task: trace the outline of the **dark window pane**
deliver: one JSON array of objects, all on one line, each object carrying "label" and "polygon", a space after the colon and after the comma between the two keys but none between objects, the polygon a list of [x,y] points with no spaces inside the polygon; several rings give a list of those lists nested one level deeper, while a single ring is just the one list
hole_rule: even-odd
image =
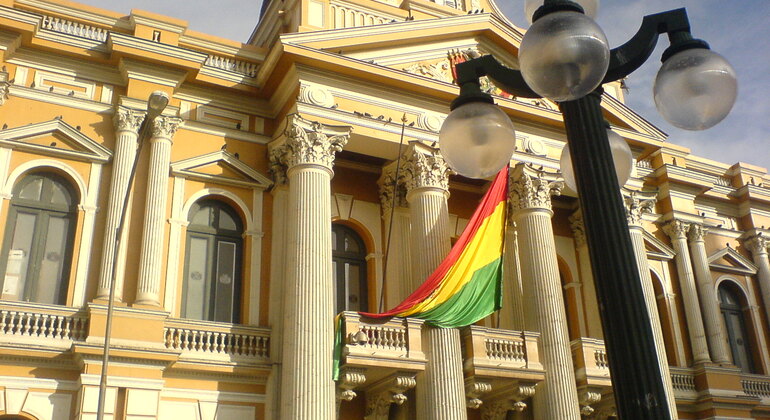
[{"label": "dark window pane", "polygon": [[218,228],[221,229],[234,231],[239,229],[237,223],[233,217],[225,211],[219,210],[219,224]]},{"label": "dark window pane", "polygon": [[215,321],[232,322],[233,318],[234,284],[236,265],[236,244],[231,242],[226,242],[222,241],[218,243],[217,258],[215,316]]},{"label": "dark window pane", "polygon": [[187,262],[186,297],[183,312],[184,317],[203,320],[208,318],[208,294],[209,286],[207,265],[208,259],[208,240],[196,237],[191,237],[189,243],[189,247],[187,251]]},{"label": "dark window pane", "polygon": [[23,299],[27,280],[27,274],[33,239],[35,235],[35,227],[37,216],[32,214],[17,212],[13,230],[10,249],[8,251],[3,286],[3,294],[9,295],[17,299]]},{"label": "dark window pane", "polygon": [[48,227],[42,254],[40,257],[40,264],[37,285],[31,300],[38,302],[49,303],[59,303],[59,297],[62,291],[63,283],[61,280],[64,276],[64,270],[66,266],[66,258],[69,221],[63,217],[50,216],[48,222]]},{"label": "dark window pane", "polygon": [[345,251],[350,252],[359,253],[360,251],[357,239],[350,235],[346,235],[345,238]]},{"label": "dark window pane", "polygon": [[192,225],[196,225],[209,227],[213,227],[213,219],[212,208],[207,206],[199,208],[197,212],[195,212],[190,221]]},{"label": "dark window pane", "polygon": [[66,188],[62,185],[56,182],[52,182],[51,194],[50,203],[64,206],[68,206],[72,205],[70,195]]},{"label": "dark window pane", "polygon": [[362,300],[361,298],[360,277],[360,265],[345,264],[345,271],[346,283],[348,288],[347,295],[348,293],[347,302],[347,310],[355,311],[359,311],[363,309],[360,305]]},{"label": "dark window pane", "polygon": [[42,201],[42,190],[44,178],[39,177],[25,184],[19,192],[18,197],[27,200]]},{"label": "dark window pane", "polygon": [[348,310],[353,311],[367,310],[367,297],[366,266],[366,251],[362,241],[352,229],[346,226],[338,224],[332,224],[332,250],[335,298],[335,308],[337,312]]}]

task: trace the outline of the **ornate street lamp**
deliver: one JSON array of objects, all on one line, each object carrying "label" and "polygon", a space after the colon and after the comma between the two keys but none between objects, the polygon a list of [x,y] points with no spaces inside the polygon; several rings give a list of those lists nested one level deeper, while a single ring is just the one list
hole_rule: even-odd
[{"label": "ornate street lamp", "polygon": [[[640,67],[650,57],[660,34],[667,34],[671,45],[664,53],[654,89],[656,103],[660,112],[672,124],[685,129],[706,129],[721,121],[730,112],[738,90],[734,71],[722,57],[712,52],[704,41],[693,39],[685,10],[681,9],[645,16],[637,33],[623,46],[610,50],[603,32],[584,12],[580,4],[567,0],[547,0],[534,12],[532,27],[525,33],[519,52],[520,71],[505,67],[490,55],[457,64],[456,68],[460,94],[451,104],[452,111],[440,133],[440,147],[448,163],[461,175],[479,178],[502,169],[512,154],[513,148],[494,154],[474,153],[479,149],[468,144],[507,142],[498,138],[501,131],[514,132],[490,112],[469,112],[470,108],[493,103],[491,96],[481,91],[479,77],[486,76],[499,88],[517,97],[533,98],[546,97],[557,102],[563,115],[578,195],[582,209],[600,310],[618,414],[623,419],[670,419],[664,386],[654,342],[611,150],[600,104],[603,84],[621,79]],[[505,163],[490,162],[499,155],[506,155]],[[478,171],[467,167],[486,169]]]}]

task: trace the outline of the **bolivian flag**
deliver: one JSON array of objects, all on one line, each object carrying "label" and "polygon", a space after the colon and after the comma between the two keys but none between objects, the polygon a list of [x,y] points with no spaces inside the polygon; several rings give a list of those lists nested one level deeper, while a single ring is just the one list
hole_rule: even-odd
[{"label": "bolivian flag", "polygon": [[507,207],[508,171],[507,167],[498,173],[464,231],[447,256],[425,282],[399,305],[389,311],[380,314],[360,313],[365,316],[379,318],[395,316],[419,318],[434,326],[452,328],[470,325],[500,309],[502,301],[502,258],[503,254]]}]

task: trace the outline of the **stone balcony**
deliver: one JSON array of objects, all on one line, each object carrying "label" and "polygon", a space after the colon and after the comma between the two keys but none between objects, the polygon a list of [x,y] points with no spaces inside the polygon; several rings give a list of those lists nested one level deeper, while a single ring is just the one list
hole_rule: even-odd
[{"label": "stone balcony", "polygon": [[36,355],[46,357],[45,354],[55,355],[71,349],[73,343],[85,341],[88,330],[88,317],[79,309],[52,305],[34,304],[23,302],[5,302],[0,303],[0,347],[6,352],[17,352],[21,355],[31,357]]},{"label": "stone balcony", "polygon": [[539,333],[504,330],[479,326],[471,326],[462,330],[462,339],[466,393],[469,408],[481,409],[482,418],[495,419],[505,419],[509,410],[522,411],[527,407],[526,400],[534,394],[536,384],[544,379],[544,370],[539,358],[538,349]]}]

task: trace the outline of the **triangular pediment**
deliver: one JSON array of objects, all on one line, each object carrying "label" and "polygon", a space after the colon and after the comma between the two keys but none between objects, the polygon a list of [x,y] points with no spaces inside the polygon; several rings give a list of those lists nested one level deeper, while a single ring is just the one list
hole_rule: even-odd
[{"label": "triangular pediment", "polygon": [[709,256],[709,265],[713,270],[748,275],[753,275],[757,273],[757,267],[749,260],[734,249],[730,247],[726,247]]},{"label": "triangular pediment", "polygon": [[235,155],[225,151],[219,151],[183,160],[171,164],[172,175],[211,182],[244,187],[265,189],[273,185],[269,179],[238,159]]},{"label": "triangular pediment", "polygon": [[[519,65],[517,55],[523,32],[492,13],[475,13],[468,15],[390,23],[383,25],[352,27],[282,35],[281,39],[286,51],[303,56],[303,64],[328,69],[332,66],[345,68],[335,70],[337,74],[345,73],[356,74],[363,78],[368,78],[361,73],[370,73],[377,83],[385,84],[384,77],[418,85],[420,90],[432,87],[428,82],[436,83],[435,90],[446,91],[453,83],[451,57],[458,54],[484,55],[491,54],[503,64],[515,68]],[[602,103],[606,119],[627,136],[637,141],[657,143],[665,140],[665,134],[617,99],[605,93]],[[491,87],[487,91],[497,96],[498,103],[507,103],[515,109],[524,113],[536,114],[536,118],[557,127],[561,127],[561,115],[556,104],[546,99],[515,98]],[[313,64],[307,60],[315,55],[319,63]],[[481,80],[483,88],[486,80]]]},{"label": "triangular pediment", "polygon": [[0,131],[0,145],[18,150],[27,151],[42,155],[85,161],[98,162],[107,162],[111,158],[112,152],[59,118],[53,120],[7,129]]},{"label": "triangular pediment", "polygon": [[676,256],[674,250],[672,249],[663,242],[648,232],[644,230],[644,242],[647,255],[649,259],[670,261]]}]

